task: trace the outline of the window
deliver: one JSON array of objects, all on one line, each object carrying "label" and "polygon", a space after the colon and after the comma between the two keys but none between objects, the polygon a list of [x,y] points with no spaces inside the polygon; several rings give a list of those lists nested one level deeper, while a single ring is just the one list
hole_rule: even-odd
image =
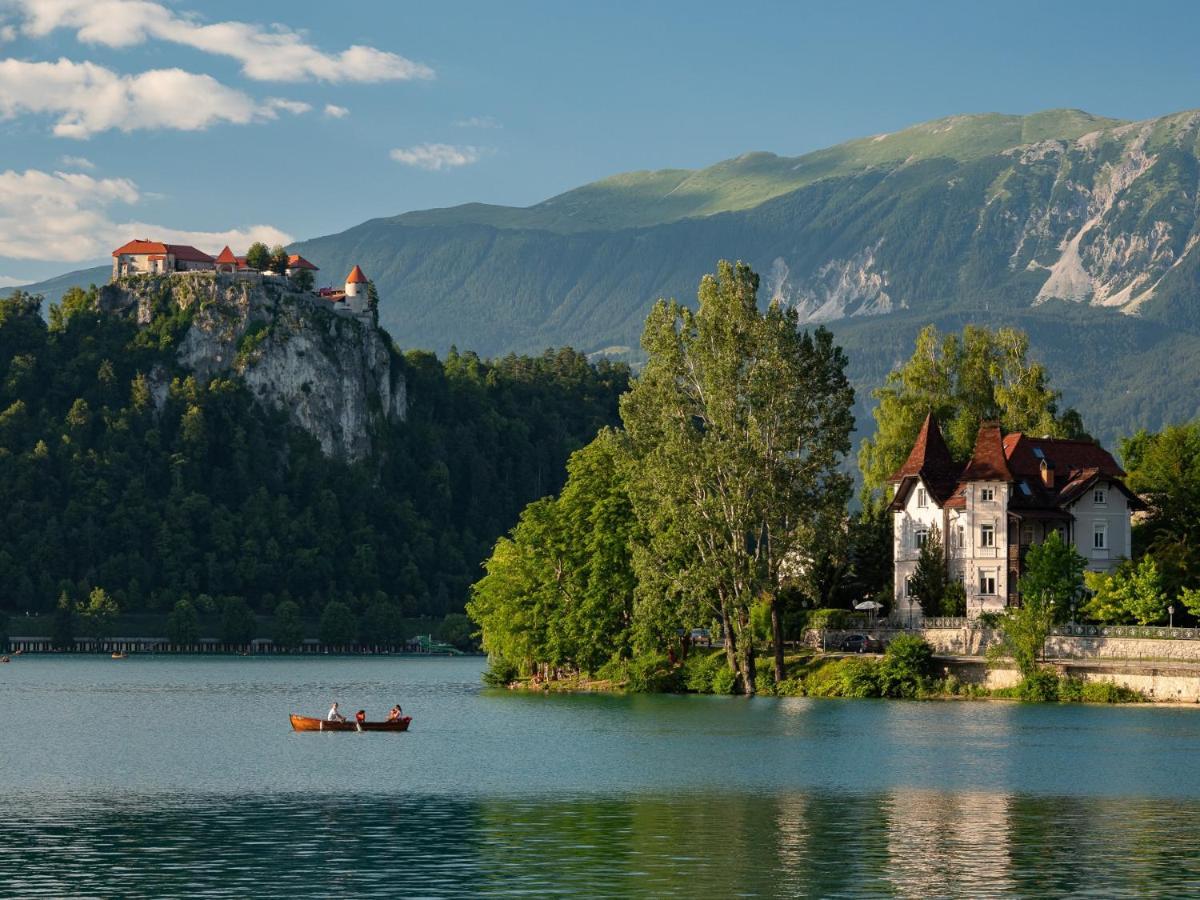
[{"label": "window", "polygon": [[964,526],[960,525],[956,528],[957,534],[957,546],[961,549],[965,547],[965,530]]},{"label": "window", "polygon": [[923,527],[916,529],[914,535],[915,547],[921,549],[925,547],[927,543],[929,533],[927,529]]},{"label": "window", "polygon": [[1022,528],[1022,532],[1021,543],[1027,545],[1032,545],[1034,538],[1034,527],[1032,523],[1026,522]]},{"label": "window", "polygon": [[1028,484],[1023,480],[1020,483],[1020,488],[1022,492],[1025,496],[1032,496],[1032,492]]},{"label": "window", "polygon": [[1094,523],[1093,540],[1093,549],[1102,550],[1108,549],[1107,540],[1107,524],[1100,522]]},{"label": "window", "polygon": [[1106,505],[1106,491],[1102,488],[1097,488],[1094,492],[1094,505]]},{"label": "window", "polygon": [[995,546],[995,529],[993,525],[981,525],[980,530],[980,547],[985,548],[990,548]]},{"label": "window", "polygon": [[927,505],[927,494],[925,488],[918,486],[916,494],[916,503],[919,508],[925,508]]},{"label": "window", "polygon": [[996,592],[996,577],[994,571],[984,570],[979,570],[979,579],[980,593],[984,595],[994,595]]},{"label": "window", "polygon": [[995,500],[994,489],[990,487],[985,487],[980,489],[980,500],[984,502],[989,502]]}]

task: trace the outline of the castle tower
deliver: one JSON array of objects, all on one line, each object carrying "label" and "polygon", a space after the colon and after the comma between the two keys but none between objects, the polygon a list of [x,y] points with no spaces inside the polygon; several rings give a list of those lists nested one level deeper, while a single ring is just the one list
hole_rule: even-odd
[{"label": "castle tower", "polygon": [[345,285],[345,301],[351,313],[360,314],[367,311],[368,293],[368,280],[360,267],[356,264],[347,277]]},{"label": "castle tower", "polygon": [[238,260],[227,244],[215,260],[215,267],[217,272],[225,274],[232,274],[236,275],[238,268]]}]

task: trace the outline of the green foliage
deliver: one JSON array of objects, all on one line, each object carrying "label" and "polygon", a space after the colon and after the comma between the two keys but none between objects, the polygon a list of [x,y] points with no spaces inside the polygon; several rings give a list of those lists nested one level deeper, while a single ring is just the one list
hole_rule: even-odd
[{"label": "green foliage", "polygon": [[120,611],[116,600],[102,588],[96,587],[90,591],[86,604],[81,607],[79,611],[82,626],[88,635],[98,640],[102,640],[111,637],[111,630]]},{"label": "green foliage", "polygon": [[271,253],[267,246],[261,242],[255,242],[250,245],[245,257],[246,263],[249,268],[260,271],[265,271],[270,267],[271,261]]},{"label": "green foliage", "polygon": [[[634,557],[639,597],[658,604],[665,592],[675,609],[667,619],[718,619],[727,637],[738,645],[734,656],[742,689],[752,694],[756,687],[750,607],[765,596],[776,610],[785,561],[809,554],[817,527],[827,521],[830,510],[843,510],[850,484],[838,465],[849,447],[853,393],[845,376],[846,359],[827,331],[799,332],[796,309],[773,301],[763,313],[758,306],[758,277],[746,265],[721,261],[717,273],[701,280],[697,312],[675,302],[659,301],[647,319],[641,344],[650,358],[640,377],[620,402],[633,460],[630,497],[645,540]],[[777,667],[781,665],[782,644],[776,640]]]},{"label": "green foliage", "polygon": [[1060,678],[1058,685],[1058,698],[1060,702],[1078,702],[1112,704],[1118,703],[1145,702],[1148,698],[1139,691],[1107,681],[1087,681],[1069,676]]},{"label": "green foliage", "polygon": [[484,683],[491,687],[506,687],[518,679],[520,674],[516,666],[502,659],[489,659],[489,666],[483,676]]},{"label": "green foliage", "polygon": [[478,649],[475,637],[475,628],[469,617],[463,614],[449,613],[443,619],[437,633],[438,639],[463,651],[474,651]]},{"label": "green foliage", "polygon": [[1193,616],[1200,619],[1200,589],[1194,588],[1184,588],[1179,595],[1179,600],[1184,609]]},{"label": "green foliage", "polygon": [[51,643],[55,649],[64,650],[74,649],[75,643],[76,610],[74,602],[65,590],[59,597],[55,608],[52,625]]},{"label": "green foliage", "polygon": [[1022,680],[1017,686],[1017,697],[1022,700],[1044,702],[1053,702],[1059,699],[1060,677],[1051,670],[1040,667],[1035,667],[1025,672]]},{"label": "green foliage", "polygon": [[7,651],[9,646],[10,630],[11,627],[8,615],[0,610],[0,652]]},{"label": "green foliage", "polygon": [[223,644],[244,645],[249,644],[256,635],[257,622],[253,613],[243,598],[239,597],[226,597],[221,605],[220,639]]},{"label": "green foliage", "polygon": [[[829,661],[814,668],[804,679],[804,692],[806,696],[823,697],[864,698],[881,696],[878,674],[879,665],[875,660],[850,657]],[[793,690],[789,684],[787,690]]]},{"label": "green foliage", "polygon": [[808,612],[805,621],[805,627],[816,630],[846,630],[856,627],[861,623],[861,619],[852,612],[845,609],[815,609]]},{"label": "green foliage", "polygon": [[272,637],[275,645],[289,649],[298,648],[302,644],[304,637],[304,626],[299,605],[289,598],[278,603],[274,612]]},{"label": "green foliage", "polygon": [[959,335],[942,335],[930,324],[919,333],[910,361],[889,373],[883,386],[872,392],[878,404],[873,413],[876,423],[876,433],[862,442],[859,459],[865,488],[877,501],[883,496],[888,478],[905,462],[927,413],[932,413],[940,423],[953,457],[961,459],[968,457],[981,421],[998,418],[1005,430],[1067,436],[1075,428],[1079,415],[1057,416],[1058,394],[1049,387],[1045,366],[1028,360],[1029,338],[1024,332],[1005,327],[994,330],[968,324]]},{"label": "green foliage", "polygon": [[911,582],[911,594],[917,599],[926,615],[933,616],[941,613],[950,581],[948,573],[939,530],[935,524],[930,529],[925,544],[921,549]]},{"label": "green foliage", "polygon": [[965,587],[961,579],[950,579],[942,598],[941,615],[949,617],[960,617],[966,615],[966,598]]},{"label": "green foliage", "polygon": [[636,693],[658,693],[678,691],[683,683],[681,667],[673,666],[665,655],[656,653],[645,653],[630,659],[626,665],[626,686],[629,691]]},{"label": "green foliage", "polygon": [[369,605],[359,620],[359,637],[363,644],[393,647],[402,647],[406,638],[402,613],[398,606],[383,598]]},{"label": "green foliage", "polygon": [[315,281],[312,270],[302,268],[295,271],[290,277],[292,285],[296,290],[307,292],[313,290]]},{"label": "green foliage", "polygon": [[568,480],[559,497],[539,500],[526,507],[510,537],[500,539],[485,565],[486,575],[474,585],[467,612],[481,628],[484,648],[490,655],[530,672],[537,663],[592,673],[614,655],[629,654],[634,582],[631,560],[631,538],[634,522],[623,474],[626,464],[623,438],[615,432],[604,431],[587,447],[573,454],[568,463]]},{"label": "green foliage", "polygon": [[348,646],[354,644],[358,633],[358,627],[356,619],[350,608],[343,603],[336,601],[331,601],[324,606],[319,625],[319,638],[322,644],[330,646]]},{"label": "green foliage", "polygon": [[1083,609],[1086,616],[1101,623],[1116,624],[1133,622],[1144,625],[1166,621],[1168,600],[1153,556],[1146,556],[1136,565],[1126,560],[1110,574],[1089,572],[1086,576],[1087,586],[1094,594]]},{"label": "green foliage", "polygon": [[1121,444],[1120,453],[1129,474],[1127,481],[1130,488],[1145,498],[1149,507],[1146,516],[1135,525],[1133,535],[1136,554],[1148,554],[1153,558],[1161,576],[1163,590],[1171,597],[1186,589],[1200,589],[1200,419],[1188,424],[1168,427],[1156,435],[1141,431]]},{"label": "green foliage", "polygon": [[887,645],[883,658],[875,671],[880,694],[886,697],[915,698],[923,693],[933,672],[933,649],[927,642],[915,635],[900,634]]},{"label": "green foliage", "polygon": [[267,268],[272,272],[280,275],[285,274],[288,265],[289,255],[286,249],[282,245],[277,245],[271,249],[268,261]]},{"label": "green foliage", "polygon": [[[354,467],[324,456],[316,442],[261,406],[237,376],[198,381],[179,366],[173,352],[193,314],[172,299],[170,278],[138,285],[154,298],[154,319],[142,327],[121,314],[71,314],[52,332],[40,314],[40,300],[22,294],[0,301],[0,511],[0,610],[49,614],[64,584],[75,599],[101,584],[125,613],[167,613],[181,596],[241,596],[266,616],[285,595],[314,619],[331,597],[363,611],[382,593],[407,616],[434,617],[460,611],[482,560],[528,502],[562,487],[568,456],[617,419],[617,398],[628,383],[627,367],[590,363],[571,349],[490,362],[454,352],[443,362],[425,352],[393,357],[410,393],[409,421],[378,430],[376,457]],[[257,325],[244,341],[259,341],[267,332]]]},{"label": "green foliage", "polygon": [[[693,650],[685,661],[683,679],[685,688],[689,691],[702,694],[717,693],[730,693],[733,682],[732,675],[724,657],[724,651],[708,651]],[[726,683],[725,674],[730,676]]]},{"label": "green foliage", "polygon": [[167,638],[170,643],[178,646],[195,644],[199,639],[199,620],[197,611],[191,602],[186,599],[180,599],[174,605],[167,619]]}]

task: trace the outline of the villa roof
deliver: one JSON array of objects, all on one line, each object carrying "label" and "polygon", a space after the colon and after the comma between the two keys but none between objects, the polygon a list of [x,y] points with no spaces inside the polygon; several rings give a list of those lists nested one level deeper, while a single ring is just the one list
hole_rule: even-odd
[{"label": "villa roof", "polygon": [[318,267],[298,254],[289,255],[287,267],[294,269],[306,269],[314,271],[320,271]]},{"label": "villa roof", "polygon": [[237,264],[238,259],[227,244],[216,258],[215,262],[222,264]]},{"label": "villa roof", "polygon": [[999,423],[994,421],[984,421],[980,426],[972,456],[959,478],[960,482],[979,481],[996,481],[1011,482],[1015,480],[1007,462]]},{"label": "villa roof", "polygon": [[1125,473],[1109,452],[1092,441],[1067,439],[1035,438],[1017,432],[1005,436],[1003,443],[1005,455],[1013,472],[1020,475],[1039,476],[1041,460],[1045,460],[1065,476],[1068,471],[1093,468],[1111,477],[1124,477]]},{"label": "villa roof", "polygon": [[929,412],[923,422],[913,447],[906,461],[890,478],[890,482],[897,482],[909,477],[919,477],[934,489],[942,488],[947,494],[953,487],[958,472],[936,420]]},{"label": "villa roof", "polygon": [[368,279],[360,268],[356,263],[345,281],[348,283],[367,283]]}]

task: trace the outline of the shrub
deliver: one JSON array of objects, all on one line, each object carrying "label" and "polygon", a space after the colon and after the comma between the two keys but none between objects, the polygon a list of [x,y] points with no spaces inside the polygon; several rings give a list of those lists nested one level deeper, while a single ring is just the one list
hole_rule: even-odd
[{"label": "shrub", "polygon": [[933,668],[932,658],[933,654],[932,647],[923,639],[915,635],[904,634],[893,639],[887,647],[877,673],[879,689],[882,696],[911,698],[919,696],[924,690]]},{"label": "shrub", "polygon": [[756,684],[757,693],[764,696],[772,696],[776,694],[776,685],[774,669],[774,663],[772,659],[759,659],[755,661]]},{"label": "shrub", "polygon": [[[728,693],[728,690],[720,691],[715,688],[716,681],[722,670],[729,671],[723,650],[709,653],[693,650],[686,660],[683,669],[683,677],[684,687],[689,691],[697,693]],[[732,686],[732,673],[730,673],[730,690]]]},{"label": "shrub", "polygon": [[855,627],[856,621],[854,614],[847,610],[826,608],[813,610],[808,613],[806,627],[812,629],[843,630]]},{"label": "shrub", "polygon": [[491,658],[489,662],[489,666],[483,676],[484,683],[493,687],[504,687],[516,680],[520,676],[517,667],[508,661],[498,658]]},{"label": "shrub", "polygon": [[1045,702],[1058,701],[1060,677],[1054,672],[1045,668],[1038,668],[1027,674],[1017,686],[1016,695],[1020,700]]},{"label": "shrub", "polygon": [[877,674],[878,664],[874,660],[853,658],[844,658],[830,661],[809,673],[804,682],[804,693],[809,696],[820,697],[837,697],[860,698],[880,696]]},{"label": "shrub", "polygon": [[781,697],[798,697],[805,696],[805,691],[804,678],[789,678],[775,684],[775,695]]},{"label": "shrub", "polygon": [[726,663],[716,670],[713,676],[712,683],[712,693],[722,695],[728,695],[734,692],[736,681],[735,676]]},{"label": "shrub", "polygon": [[1065,677],[1060,680],[1058,687],[1058,699],[1063,702],[1114,703],[1141,702],[1147,699],[1141,692],[1107,681],[1093,682],[1071,677]]},{"label": "shrub", "polygon": [[682,683],[682,669],[672,666],[664,654],[650,653],[635,658],[627,664],[627,689],[633,692],[644,693],[661,693],[679,690]]}]

